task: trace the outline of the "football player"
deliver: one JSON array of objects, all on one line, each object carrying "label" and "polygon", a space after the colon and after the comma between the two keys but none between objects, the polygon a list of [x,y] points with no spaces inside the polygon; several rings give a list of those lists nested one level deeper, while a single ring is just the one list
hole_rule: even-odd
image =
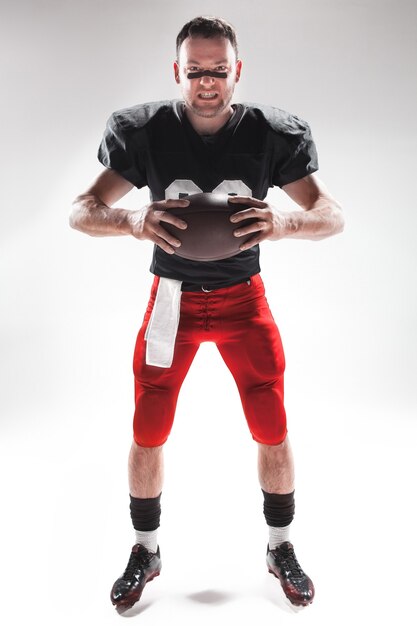
[{"label": "football player", "polygon": [[[75,199],[70,221],[72,227],[95,236],[127,235],[155,243],[150,269],[154,279],[147,308],[134,350],[135,398],[132,445],[129,458],[130,511],[136,537],[125,572],[112,586],[111,600],[118,610],[125,610],[139,600],[146,584],[161,572],[161,559],[157,536],[160,521],[163,474],[163,448],[172,427],[179,390],[201,342],[214,341],[237,384],[249,430],[258,447],[258,471],[269,535],[266,558],[268,570],[279,579],[286,595],[294,605],[305,606],[314,599],[314,585],[298,562],[289,535],[294,513],[294,471],[283,400],[285,359],[279,332],[266,301],[259,263],[259,244],[267,239],[295,238],[317,240],[342,232],[344,221],[340,205],[314,173],[319,169],[315,145],[307,121],[273,106],[231,102],[242,68],[233,26],[216,17],[197,17],[184,25],[177,37],[177,56],[173,66],[174,77],[181,90],[182,99],[142,104],[116,111],[109,118],[97,156],[104,168],[88,189]],[[230,202],[242,205],[230,219],[236,224],[235,237],[251,235],[235,257],[211,262],[188,261],[174,254],[181,242],[163,227],[168,222],[184,230],[188,225],[165,209],[187,206],[187,195],[203,192],[230,194]],[[134,187],[149,187],[150,203],[135,212],[112,206]],[[301,207],[291,212],[278,211],[265,199],[269,188],[278,185]],[[250,226],[240,227],[239,222],[248,217],[257,218]]]}]

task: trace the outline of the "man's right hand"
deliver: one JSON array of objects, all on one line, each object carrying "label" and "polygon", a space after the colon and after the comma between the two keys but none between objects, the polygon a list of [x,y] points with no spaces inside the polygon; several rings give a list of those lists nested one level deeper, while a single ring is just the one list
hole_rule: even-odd
[{"label": "man's right hand", "polygon": [[185,207],[189,205],[188,199],[169,199],[151,203],[139,210],[130,212],[127,216],[127,220],[131,230],[131,234],[138,239],[143,240],[150,240],[163,249],[167,254],[172,254],[182,244],[177,238],[166,231],[161,224],[163,222],[169,223],[182,230],[187,229],[187,223],[171,214],[168,209],[176,207]]},{"label": "man's right hand", "polygon": [[176,248],[181,245],[180,241],[165,230],[160,223],[168,222],[180,229],[187,229],[187,223],[171,214],[168,209],[176,207],[186,207],[190,202],[186,199],[172,199],[161,201],[156,201],[136,211],[132,211],[120,208],[113,208],[113,204],[122,198],[133,188],[133,184],[126,180],[114,170],[103,168],[103,170],[86,191],[74,200],[70,217],[70,226],[92,236],[105,236],[132,235],[138,239],[151,240],[169,254],[173,254]]}]

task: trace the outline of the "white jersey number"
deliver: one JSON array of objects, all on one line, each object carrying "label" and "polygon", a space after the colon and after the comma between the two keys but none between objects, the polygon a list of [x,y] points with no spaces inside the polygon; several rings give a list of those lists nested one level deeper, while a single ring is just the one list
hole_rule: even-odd
[{"label": "white jersey number", "polygon": [[[169,185],[165,191],[165,199],[178,199],[182,193],[189,195],[198,193],[202,193],[202,191],[193,181],[186,179],[177,179]],[[213,193],[221,193],[244,196],[252,196],[252,191],[242,180],[225,180],[212,190]]]}]

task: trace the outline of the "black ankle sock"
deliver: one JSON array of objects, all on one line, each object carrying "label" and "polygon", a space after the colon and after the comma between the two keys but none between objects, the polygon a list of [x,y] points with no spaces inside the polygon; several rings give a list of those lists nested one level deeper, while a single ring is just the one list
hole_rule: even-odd
[{"label": "black ankle sock", "polygon": [[269,493],[262,490],[264,497],[264,514],[268,526],[281,527],[289,525],[292,521],[294,517],[295,504],[294,501],[294,491],[287,494],[279,494]]},{"label": "black ankle sock", "polygon": [[158,497],[152,498],[136,498],[130,495],[130,512],[134,530],[149,531],[155,530],[160,526],[161,504],[160,506],[161,493]]}]

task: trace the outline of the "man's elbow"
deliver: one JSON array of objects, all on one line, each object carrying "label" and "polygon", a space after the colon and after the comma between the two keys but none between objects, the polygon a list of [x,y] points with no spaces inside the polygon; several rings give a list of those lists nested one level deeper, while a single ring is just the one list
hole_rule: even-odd
[{"label": "man's elbow", "polygon": [[343,232],[345,224],[345,220],[341,205],[338,203],[336,203],[333,208],[333,222],[334,226],[333,230],[333,234],[338,234],[342,232]]},{"label": "man's elbow", "polygon": [[69,217],[69,226],[75,230],[84,231],[83,226],[83,213],[84,215],[82,200],[83,202],[83,196],[77,196],[72,203],[70,212]]}]

